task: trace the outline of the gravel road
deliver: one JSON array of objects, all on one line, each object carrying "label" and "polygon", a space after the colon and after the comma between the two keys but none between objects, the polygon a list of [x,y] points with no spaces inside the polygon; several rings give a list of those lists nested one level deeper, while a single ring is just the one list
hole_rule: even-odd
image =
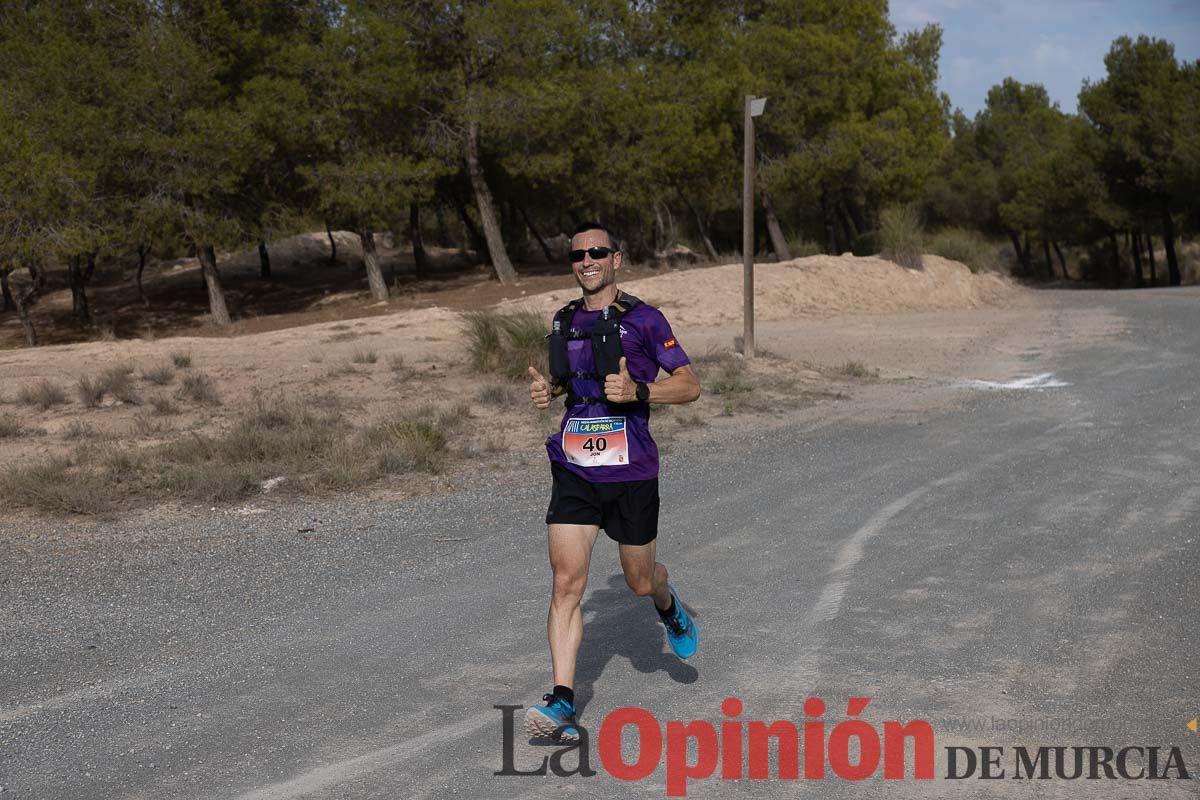
[{"label": "gravel road", "polygon": [[[779,781],[694,780],[690,797],[1197,797],[1200,737],[1184,726],[1200,713],[1200,481],[1200,291],[1046,292],[1041,309],[1059,319],[1100,307],[1122,321],[1124,332],[1088,345],[1057,336],[1016,351],[979,338],[964,315],[963,344],[999,365],[990,385],[951,375],[925,376],[921,390],[936,400],[917,413],[876,413],[896,385],[886,379],[863,389],[875,413],[815,413],[681,445],[666,460],[660,557],[701,624],[700,652],[686,664],[670,655],[649,604],[626,591],[611,543],[600,537],[585,603],[586,630],[577,692],[592,737],[609,711],[639,705],[661,719],[721,721],[721,700],[735,695],[746,704],[742,719],[803,721],[805,698],[825,699],[827,730],[844,720],[847,697],[871,697],[863,720],[929,720],[938,738],[935,781]],[[664,765],[637,783],[621,783],[602,770],[595,740],[589,748],[594,777],[502,776],[502,704],[529,705],[549,687],[544,623],[549,577],[541,519],[548,495],[548,471],[539,467],[515,483],[483,475],[470,490],[398,504],[363,499],[137,518],[120,524],[55,520],[0,531],[0,782],[4,798],[217,798],[664,797]],[[946,780],[946,747],[1005,746],[1010,779],[1014,745],[1085,745],[1178,747],[1193,780]],[[514,765],[528,770],[555,750],[517,738]],[[776,329],[783,350],[803,350]]]}]

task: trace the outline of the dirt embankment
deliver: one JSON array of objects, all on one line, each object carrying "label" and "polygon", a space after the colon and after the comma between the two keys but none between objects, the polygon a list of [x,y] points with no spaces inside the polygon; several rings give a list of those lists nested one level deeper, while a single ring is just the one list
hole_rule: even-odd
[{"label": "dirt embankment", "polygon": [[[67,478],[86,459],[98,469],[117,469],[127,460],[115,454],[153,450],[180,440],[222,436],[242,425],[255,407],[293,400],[345,418],[349,430],[361,430],[423,407],[472,417],[478,424],[450,428],[445,442],[446,466],[440,476],[388,482],[386,490],[400,492],[453,479],[456,464],[502,473],[542,463],[540,440],[557,425],[558,411],[540,414],[529,406],[524,383],[476,373],[470,366],[461,312],[433,306],[225,338],[195,337],[91,342],[0,352],[0,469],[25,468],[53,456],[75,464],[56,473]],[[727,353],[710,353],[715,329],[730,328],[721,340],[730,342],[741,317],[741,265],[725,265],[667,272],[622,283],[623,288],[664,308],[685,348],[692,334],[706,345],[689,348],[707,385],[704,398],[689,409],[663,409],[654,434],[668,447],[672,436],[693,437],[701,427],[742,424],[760,414],[778,414],[843,397],[870,372],[858,365],[813,363],[805,357],[759,359],[749,366]],[[911,271],[876,258],[818,256],[756,267],[756,311],[760,320],[809,322],[834,315],[964,309],[1008,304],[1025,291],[997,275],[972,275],[965,266],[927,255],[925,271]],[[500,311],[526,309],[548,314],[576,294],[573,289],[559,289],[497,304]],[[80,381],[95,381],[113,367],[126,367],[131,385],[120,397],[111,392],[89,402]],[[209,376],[217,400],[192,393],[199,372]],[[41,408],[34,404],[47,384],[60,390],[58,399]]]},{"label": "dirt embankment", "polygon": [[[1004,305],[1023,290],[1010,280],[996,273],[973,274],[964,265],[933,255],[924,256],[924,270],[911,270],[877,257],[832,256],[821,255],[755,266],[755,319],[765,321],[805,318],[826,318],[842,314],[867,314],[968,309]],[[674,326],[686,331],[687,327],[741,323],[743,272],[741,264],[730,264],[622,282],[623,289],[666,310]],[[569,288],[502,304],[548,312],[562,305],[578,293]]]}]

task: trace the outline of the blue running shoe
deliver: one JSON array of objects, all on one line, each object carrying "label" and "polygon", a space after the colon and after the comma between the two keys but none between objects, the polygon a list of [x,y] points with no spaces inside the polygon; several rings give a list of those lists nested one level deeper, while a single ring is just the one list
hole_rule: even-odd
[{"label": "blue running shoe", "polygon": [[552,694],[544,694],[545,705],[529,707],[524,718],[524,730],[530,737],[547,737],[565,741],[579,741],[580,733],[576,723],[576,711],[573,705],[562,698]]},{"label": "blue running shoe", "polygon": [[674,587],[668,583],[668,587],[674,601],[675,613],[672,618],[666,618],[660,612],[660,616],[665,626],[669,643],[674,653],[681,659],[687,659],[696,652],[698,645],[698,631],[694,621],[684,608]]}]

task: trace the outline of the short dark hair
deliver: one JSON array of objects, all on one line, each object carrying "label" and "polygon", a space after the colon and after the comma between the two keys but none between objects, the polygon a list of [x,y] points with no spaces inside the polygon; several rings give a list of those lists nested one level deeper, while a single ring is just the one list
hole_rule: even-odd
[{"label": "short dark hair", "polygon": [[588,231],[597,230],[605,232],[609,239],[611,247],[615,250],[620,250],[620,243],[619,238],[615,235],[611,229],[598,222],[590,221],[586,221],[577,225],[572,234],[572,239],[576,235]]}]

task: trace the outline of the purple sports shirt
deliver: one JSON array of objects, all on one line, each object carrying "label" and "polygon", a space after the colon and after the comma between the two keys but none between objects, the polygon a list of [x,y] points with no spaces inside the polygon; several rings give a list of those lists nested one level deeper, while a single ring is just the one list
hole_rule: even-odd
[{"label": "purple sports shirt", "polygon": [[[588,481],[603,483],[657,478],[659,468],[658,450],[649,430],[649,403],[611,404],[602,400],[567,409],[560,425],[560,432],[547,438],[546,447],[551,462],[560,464]],[[652,383],[661,369],[668,373],[690,363],[687,355],[676,339],[664,315],[655,307],[641,302],[621,319],[621,339],[629,373],[636,382]],[[589,372],[594,369],[590,339],[569,339],[567,345],[571,371]],[[572,391],[579,397],[603,397],[603,385],[590,378],[573,378]],[[587,311],[580,306],[571,322],[572,329],[589,334],[602,311]]]}]

